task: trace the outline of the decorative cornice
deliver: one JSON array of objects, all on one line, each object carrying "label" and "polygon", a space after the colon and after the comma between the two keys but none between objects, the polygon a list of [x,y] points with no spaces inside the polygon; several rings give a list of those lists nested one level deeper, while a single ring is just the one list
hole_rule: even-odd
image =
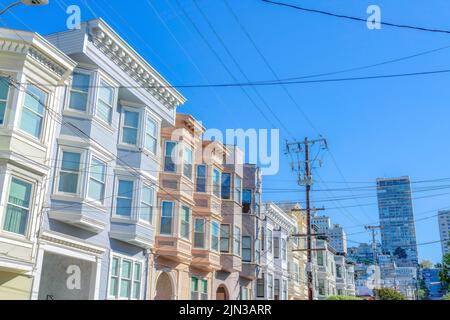
[{"label": "decorative cornice", "polygon": [[296,222],[290,217],[280,208],[276,205],[272,203],[268,203],[265,207],[265,211],[264,214],[273,221],[277,223],[279,225],[283,227],[290,232],[294,231],[296,227]]},{"label": "decorative cornice", "polygon": [[69,239],[52,233],[45,232],[38,237],[43,240],[47,241],[51,243],[61,245],[61,246],[76,249],[83,252],[87,252],[99,256],[105,253],[106,249],[76,240]]},{"label": "decorative cornice", "polygon": [[34,44],[28,43],[24,43],[23,41],[8,39],[0,39],[0,51],[18,54],[30,57],[32,59],[38,63],[43,67],[48,70],[54,73],[59,77],[63,77],[67,70],[60,65],[54,61],[46,54],[39,50]]},{"label": "decorative cornice", "polygon": [[90,31],[91,40],[95,47],[97,48],[107,56],[120,68],[124,71],[142,87],[165,106],[172,109],[185,102],[185,99],[168,83],[143,59],[130,48],[127,47],[126,43],[108,27],[102,20],[98,20],[96,25]]}]

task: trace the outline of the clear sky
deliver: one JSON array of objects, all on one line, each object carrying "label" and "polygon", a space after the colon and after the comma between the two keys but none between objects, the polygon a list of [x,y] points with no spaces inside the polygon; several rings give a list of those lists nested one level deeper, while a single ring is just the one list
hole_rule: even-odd
[{"label": "clear sky", "polygon": [[[369,241],[369,236],[360,225],[378,222],[375,187],[375,178],[409,175],[413,181],[449,178],[450,141],[449,136],[450,103],[449,74],[414,77],[332,83],[298,84],[288,86],[289,93],[297,103],[296,107],[281,86],[256,88],[283,124],[281,139],[315,137],[320,133],[327,138],[335,163],[328,152],[323,154],[324,165],[316,174],[316,190],[365,187],[361,189],[313,192],[314,206],[325,206],[334,223],[343,224],[352,241]],[[173,84],[197,84],[235,82],[206,44],[192,24],[194,24],[239,82],[247,82],[222,45],[222,41],[251,81],[275,79],[272,74],[241,29],[223,0],[197,0],[198,8],[192,0],[100,0],[90,1],[70,0],[50,0],[51,6],[39,8],[16,7],[0,19],[2,26],[33,30],[43,35],[65,29],[67,16],[64,9],[71,4],[80,5],[83,21],[100,16]],[[365,23],[345,20],[273,6],[257,0],[227,0],[230,6],[279,77],[285,78],[337,71],[391,60],[450,45],[450,35],[394,28],[385,26],[380,30],[367,30]],[[271,128],[269,121],[277,127],[282,127],[251,88],[247,90],[266,117],[261,115],[240,88],[198,88],[180,89],[189,101],[178,111],[192,114],[210,128]],[[367,6],[376,4],[381,7],[382,21],[450,30],[450,2],[446,0],[375,0],[321,1],[279,0],[313,8],[365,18]],[[439,240],[436,212],[438,208],[450,207],[450,197],[447,180],[426,183],[413,183],[418,243],[424,243]],[[328,77],[347,77],[450,69],[450,48],[411,59],[364,70]],[[281,167],[278,175],[264,178],[265,200],[284,201],[303,200],[286,156],[281,149]],[[438,243],[419,247],[420,259],[441,260],[441,249]],[[298,110],[305,112],[317,130],[313,129]],[[11,0],[0,0],[1,8]],[[210,27],[220,36],[220,41]],[[209,25],[201,12],[209,19]]]}]

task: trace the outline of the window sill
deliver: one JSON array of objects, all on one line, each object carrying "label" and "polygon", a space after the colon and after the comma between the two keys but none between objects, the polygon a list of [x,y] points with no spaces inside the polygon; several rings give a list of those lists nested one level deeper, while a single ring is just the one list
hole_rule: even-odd
[{"label": "window sill", "polygon": [[25,142],[26,143],[30,144],[44,152],[47,150],[48,146],[47,146],[39,139],[32,135],[22,131],[19,127],[15,129],[12,135],[13,136]]},{"label": "window sill", "polygon": [[131,145],[122,143],[118,143],[117,145],[117,149],[125,150],[133,152],[140,153],[142,152],[142,148],[141,150],[137,145]]},{"label": "window sill", "polygon": [[87,120],[92,120],[93,116],[86,111],[79,111],[67,108],[68,109],[64,109],[62,115],[65,116],[79,118]]},{"label": "window sill", "polygon": [[105,129],[111,133],[111,134],[115,134],[117,130],[110,124],[101,119],[96,116],[93,116],[92,119],[92,121],[101,127]]},{"label": "window sill", "polygon": [[2,229],[0,231],[0,241],[2,241],[17,245],[18,241],[21,244],[18,244],[27,248],[32,248],[33,246],[33,242],[31,241],[30,240],[28,236],[24,235],[22,235],[6,231]]}]

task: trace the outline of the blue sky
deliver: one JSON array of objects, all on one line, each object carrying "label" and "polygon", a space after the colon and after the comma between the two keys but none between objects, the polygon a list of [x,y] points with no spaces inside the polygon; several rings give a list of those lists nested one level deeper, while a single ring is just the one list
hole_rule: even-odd
[{"label": "blue sky", "polygon": [[[377,222],[378,216],[374,186],[376,178],[409,175],[413,181],[417,181],[449,177],[450,139],[449,116],[450,92],[448,86],[450,74],[417,77],[346,82],[288,85],[289,92],[317,129],[313,129],[280,87],[261,87],[257,89],[293,136],[302,139],[306,136],[315,137],[320,133],[328,138],[330,150],[336,161],[337,167],[328,152],[323,155],[324,165],[317,174],[326,184],[316,180],[315,189],[331,189],[361,186],[370,187],[363,192],[354,190],[353,195],[362,195],[366,198],[329,201],[333,199],[353,196],[348,191],[318,192],[313,193],[314,206],[325,206],[333,221],[345,226],[349,234],[365,230],[354,225]],[[132,1],[104,0],[86,1],[51,0],[51,6],[39,8],[18,7],[2,17],[1,25],[45,34],[66,29],[65,8],[72,3],[81,6],[83,21],[99,15],[173,84],[197,84],[234,82],[184,15],[181,5],[230,70],[241,83],[244,79],[192,0],[136,0]],[[339,19],[277,7],[255,0],[227,0],[279,78],[284,78],[336,71],[390,60],[449,45],[450,35],[384,27],[380,30],[368,30],[364,23]],[[179,111],[192,114],[209,128],[267,128],[271,126],[239,88],[191,88],[180,90],[189,100]],[[368,5],[380,5],[383,21],[450,30],[450,2],[443,0],[416,1],[396,0],[311,1],[285,0],[293,4],[365,18]],[[274,79],[273,76],[240,28],[222,0],[196,0],[199,6],[251,81]],[[446,184],[445,180],[428,183],[415,183],[414,206],[416,218],[421,220],[416,224],[418,243],[439,240],[436,212],[438,208],[450,207],[450,195],[446,189],[423,192],[421,188]],[[450,48],[412,59],[338,76],[344,77],[438,70],[449,68]],[[265,178],[265,200],[284,201],[303,200],[303,193],[293,191],[298,188],[287,157],[281,151],[279,175]],[[420,259],[441,260],[440,243],[419,247]],[[252,89],[248,92],[273,124],[280,126]],[[369,241],[369,233],[361,233],[347,236],[354,241]],[[291,135],[282,130],[281,139],[292,139]],[[2,7],[11,1],[0,0]]]}]

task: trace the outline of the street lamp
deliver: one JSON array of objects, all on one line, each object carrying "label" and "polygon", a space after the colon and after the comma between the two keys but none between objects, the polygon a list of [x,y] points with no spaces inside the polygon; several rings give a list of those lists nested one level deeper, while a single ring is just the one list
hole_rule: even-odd
[{"label": "street lamp", "polygon": [[6,12],[10,9],[18,5],[23,4],[30,6],[38,6],[47,5],[49,1],[50,0],[22,0],[13,3],[9,5],[4,9],[0,11],[0,15],[4,14]]}]

